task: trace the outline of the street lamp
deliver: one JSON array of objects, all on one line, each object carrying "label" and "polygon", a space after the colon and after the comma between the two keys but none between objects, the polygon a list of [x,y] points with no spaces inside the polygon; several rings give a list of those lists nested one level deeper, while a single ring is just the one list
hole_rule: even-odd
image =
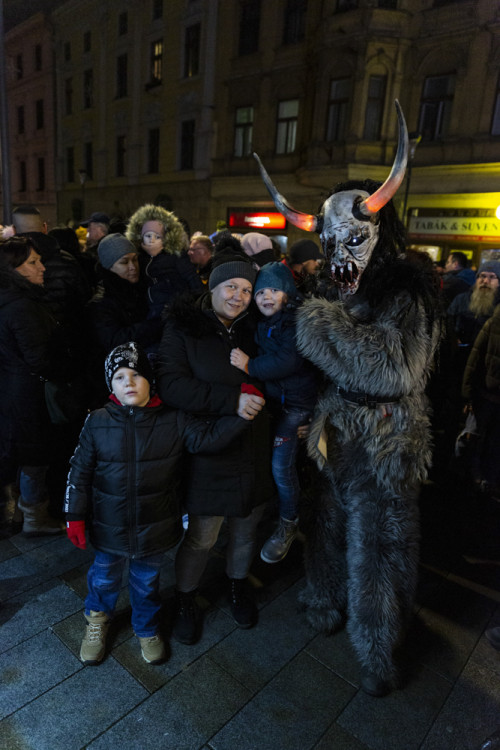
[{"label": "street lamp", "polygon": [[79,176],[81,187],[81,218],[84,219],[85,217],[85,184],[87,180],[87,173],[85,169],[79,169]]},{"label": "street lamp", "polygon": [[412,163],[415,155],[416,149],[422,137],[420,133],[409,133],[409,147],[407,171],[407,176],[406,185],[402,215],[402,221],[407,229],[408,221],[406,215],[408,198],[411,180],[412,168]]}]

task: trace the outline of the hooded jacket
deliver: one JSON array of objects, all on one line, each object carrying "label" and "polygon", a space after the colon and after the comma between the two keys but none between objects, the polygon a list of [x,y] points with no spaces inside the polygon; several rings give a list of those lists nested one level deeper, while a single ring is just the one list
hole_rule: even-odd
[{"label": "hooded jacket", "polygon": [[[236,415],[242,382],[252,383],[262,390],[260,383],[230,364],[230,350],[238,346],[252,356],[256,354],[254,339],[255,323],[252,313],[247,311],[226,328],[217,318],[211,306],[211,295],[207,293],[195,301],[190,297],[182,297],[175,301],[168,316],[158,354],[157,384],[160,397],[169,405],[212,420],[220,415]],[[221,515],[246,517],[254,507],[273,497],[274,489],[270,472],[270,431],[268,414],[264,408],[250,424],[248,430],[232,440],[224,450],[212,456],[199,455],[190,457],[187,476],[186,506],[190,513],[202,515]]]},{"label": "hooded jacket", "polygon": [[221,450],[226,443],[245,430],[245,420],[235,416],[209,423],[180,412],[167,409],[164,405],[140,407],[123,406],[110,401],[106,406],[91,413],[85,423],[78,445],[72,458],[65,498],[65,511],[69,520],[83,519],[90,513],[90,538],[95,549],[132,558],[141,558],[160,553],[177,544],[182,534],[179,494],[179,469],[184,445],[191,452]]}]

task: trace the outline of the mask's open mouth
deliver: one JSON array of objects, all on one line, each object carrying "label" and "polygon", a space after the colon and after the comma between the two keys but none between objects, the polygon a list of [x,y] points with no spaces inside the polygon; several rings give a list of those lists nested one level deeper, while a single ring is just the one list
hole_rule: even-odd
[{"label": "mask's open mouth", "polygon": [[335,285],[346,292],[352,292],[356,291],[359,282],[360,274],[358,267],[354,261],[349,261],[343,264],[339,264],[331,263],[331,277]]}]

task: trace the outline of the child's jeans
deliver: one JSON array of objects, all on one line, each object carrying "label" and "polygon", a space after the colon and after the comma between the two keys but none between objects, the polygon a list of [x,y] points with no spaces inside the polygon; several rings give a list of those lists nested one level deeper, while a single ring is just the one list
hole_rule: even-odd
[{"label": "child's jeans", "polygon": [[[131,621],[135,634],[140,637],[150,637],[158,633],[159,615],[161,604],[159,592],[159,583],[160,567],[164,557],[162,553],[145,558],[129,560],[129,594],[132,611]],[[91,610],[98,612],[105,612],[109,617],[113,616],[121,585],[123,571],[127,558],[97,550],[94,562],[88,572],[88,594],[85,601],[85,613],[89,614]]]},{"label": "child's jeans", "polygon": [[297,435],[297,428],[308,423],[311,415],[311,411],[301,410],[282,409],[277,420],[272,458],[272,471],[278,493],[280,517],[289,520],[293,520],[297,517],[300,488],[296,466],[296,461],[299,444],[299,439]]}]

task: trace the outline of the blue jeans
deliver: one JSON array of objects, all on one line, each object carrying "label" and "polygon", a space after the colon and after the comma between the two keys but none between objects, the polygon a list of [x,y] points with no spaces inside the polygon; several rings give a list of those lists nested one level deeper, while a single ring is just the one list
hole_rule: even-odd
[{"label": "blue jeans", "polygon": [[[175,562],[176,580],[177,590],[186,593],[196,590],[207,563],[210,551],[216,542],[225,516],[199,516],[190,514],[188,528],[182,543],[178,549]],[[264,505],[257,506],[246,518],[232,517],[227,518],[229,538],[226,554],[226,573],[229,578],[242,579],[247,577],[254,553],[256,530],[263,513]]]},{"label": "blue jeans", "polygon": [[19,485],[20,495],[25,505],[35,506],[43,502],[46,494],[46,480],[47,466],[32,466],[22,465],[19,470]]},{"label": "blue jeans", "polygon": [[[159,592],[159,585],[160,567],[164,557],[162,553],[145,558],[139,559],[129,559],[129,573],[128,580],[130,601],[132,609],[131,621],[135,634],[140,637],[150,637],[158,633],[159,615],[161,607],[161,600]],[[89,614],[91,610],[98,612],[105,612],[109,617],[113,616],[120,590],[123,571],[127,558],[100,551],[96,551],[95,559],[88,572],[87,580],[88,584],[88,594],[85,601],[85,614]]]},{"label": "blue jeans", "polygon": [[304,410],[283,409],[277,419],[272,458],[272,473],[277,488],[279,505],[279,513],[282,518],[289,520],[295,520],[297,516],[300,488],[296,464],[296,459],[300,440],[297,436],[297,428],[309,422],[311,412]]}]

